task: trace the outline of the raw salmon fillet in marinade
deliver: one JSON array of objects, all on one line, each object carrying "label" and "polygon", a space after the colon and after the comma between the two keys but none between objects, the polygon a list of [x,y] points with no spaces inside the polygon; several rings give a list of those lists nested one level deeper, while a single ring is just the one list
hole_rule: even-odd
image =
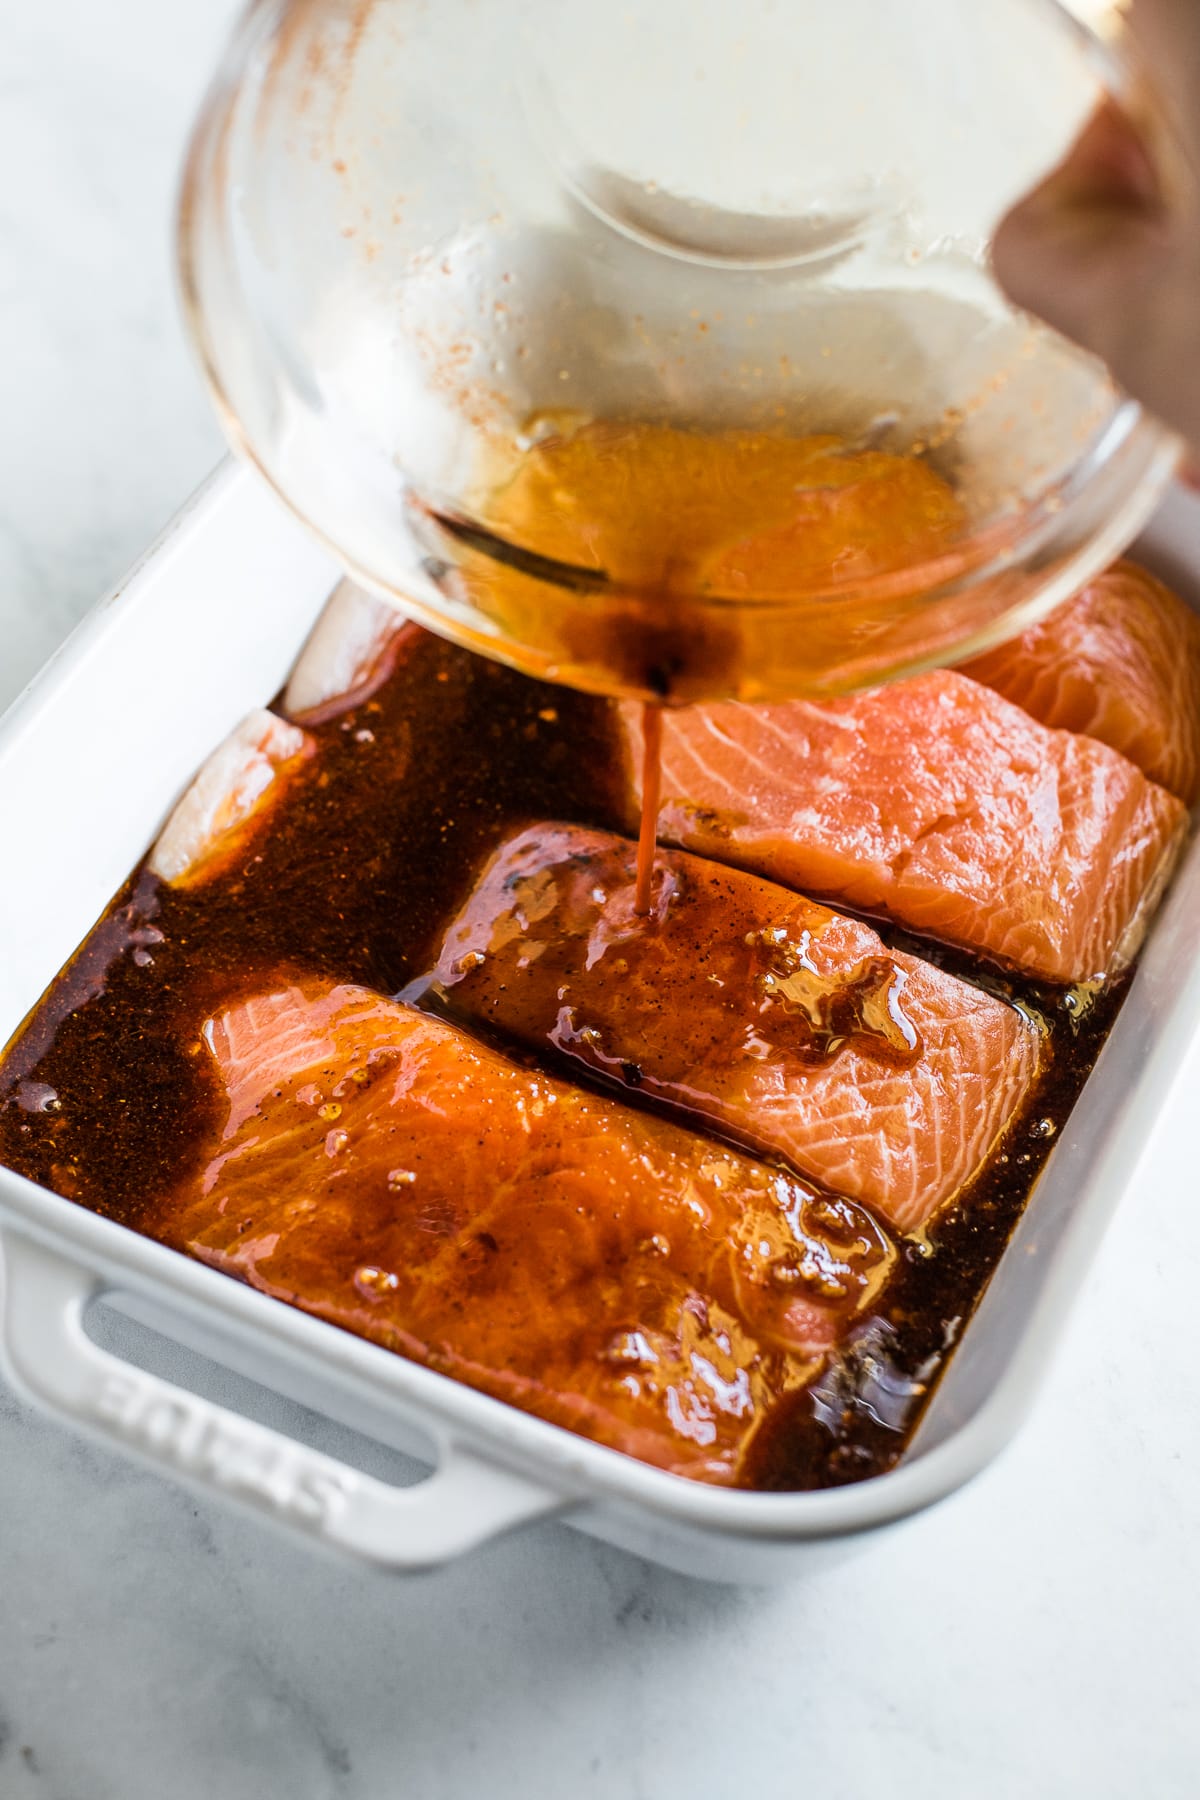
[{"label": "raw salmon fillet in marinade", "polygon": [[1045,725],[1087,734],[1120,752],[1154,780],[1192,806],[1200,796],[1200,618],[1160,581],[1131,562],[1118,564],[1020,638],[965,666],[963,672],[1002,694]]},{"label": "raw salmon fillet in marinade", "polygon": [[[1106,975],[1130,960],[1182,840],[1187,816],[1184,806],[1119,754],[1091,738],[1045,728],[1002,697],[957,672],[938,672],[850,699],[818,704],[792,702],[753,707],[730,703],[671,712],[665,719],[659,834],[664,840],[869,913],[891,917],[916,932],[978,952],[1051,983],[1070,984]],[[632,768],[640,768],[640,708],[622,708]]]},{"label": "raw salmon fillet in marinade", "polygon": [[895,1260],[891,1242],[866,1210],[666,1122],[511,1063],[448,1025],[358,987],[312,981],[263,993],[207,1020],[200,1045],[227,1099],[227,1119],[201,1173],[161,1206],[152,1234],[251,1285],[520,1407],[674,1472],[718,1483],[737,1480],[746,1449],[774,1400],[811,1380],[853,1317],[876,1296]]},{"label": "raw salmon fillet in marinade", "polygon": [[887,953],[874,930],[754,877],[680,853],[659,852],[650,918],[634,913],[635,846],[618,837],[569,825],[542,824],[514,837],[497,852],[446,937],[434,978],[455,1016],[485,1024],[535,1049],[549,1049],[788,1163],[823,1185],[868,1205],[902,1233],[919,1228],[976,1175],[1030,1089],[1039,1063],[1039,1034],[1014,1008],[908,955]]}]

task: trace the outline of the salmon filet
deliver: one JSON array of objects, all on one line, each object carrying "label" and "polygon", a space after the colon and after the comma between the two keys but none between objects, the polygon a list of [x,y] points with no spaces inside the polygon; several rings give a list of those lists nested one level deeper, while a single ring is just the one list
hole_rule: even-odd
[{"label": "salmon filet", "polygon": [[[1184,836],[1185,807],[1113,750],[1089,738],[1046,729],[999,695],[958,673],[942,671],[846,700],[817,704],[794,702],[754,707],[731,703],[673,712],[665,720],[659,836],[666,841],[872,914],[890,917],[917,932],[974,951],[1052,983],[1070,984],[1107,975],[1131,959]],[[639,709],[620,710],[633,768],[639,768]]]},{"label": "salmon filet", "polygon": [[1085,734],[1122,753],[1152,779],[1192,806],[1200,797],[1200,618],[1163,583],[1131,562],[1121,562],[1021,637],[964,666],[963,673],[1004,695],[1044,725]]},{"label": "salmon filet", "polygon": [[321,612],[291,672],[282,700],[285,717],[311,725],[369,699],[391,672],[403,639],[412,640],[419,632],[395,608],[347,580],[340,583]]},{"label": "salmon filet", "polygon": [[434,977],[455,1016],[483,1023],[536,1050],[550,1048],[589,1070],[711,1124],[759,1151],[786,1158],[799,1172],[872,1208],[902,1234],[920,1228],[976,1175],[1030,1091],[1039,1066],[1040,1034],[1014,1008],[911,956],[887,953],[874,930],[749,875],[678,853],[659,852],[651,917],[634,916],[635,846],[605,832],[543,823],[502,845],[446,936]]},{"label": "salmon filet", "polygon": [[206,761],[172,812],[148,858],[149,870],[171,885],[183,886],[209,880],[223,872],[264,826],[286,790],[288,778],[315,753],[316,745],[308,733],[260,708],[249,715]]},{"label": "salmon filet", "polygon": [[152,1234],[259,1289],[532,1412],[672,1471],[712,1482],[735,1481],[748,1444],[775,1399],[811,1379],[854,1316],[878,1291],[895,1259],[890,1241],[865,1210],[669,1124],[517,1066],[451,1027],[358,987],[312,981],[257,995],[208,1020],[201,1036],[229,1116],[202,1172],[161,1206]]}]

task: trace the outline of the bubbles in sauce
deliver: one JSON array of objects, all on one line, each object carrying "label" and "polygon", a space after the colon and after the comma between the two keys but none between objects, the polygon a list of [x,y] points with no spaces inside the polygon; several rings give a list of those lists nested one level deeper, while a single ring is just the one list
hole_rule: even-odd
[{"label": "bubbles in sauce", "polygon": [[366,1299],[382,1300],[400,1288],[400,1278],[393,1272],[370,1265],[364,1265],[357,1269],[354,1276],[354,1286]]},{"label": "bubbles in sauce", "polygon": [[755,934],[747,940],[751,948],[763,951],[768,966],[758,981],[762,994],[802,1018],[809,1029],[813,1060],[829,1060],[850,1042],[871,1047],[901,1065],[914,1065],[924,1050],[919,1033],[904,1011],[903,997],[908,975],[887,957],[869,957],[852,970],[836,976],[821,972],[811,959],[812,934],[802,930],[795,938],[779,927]]}]

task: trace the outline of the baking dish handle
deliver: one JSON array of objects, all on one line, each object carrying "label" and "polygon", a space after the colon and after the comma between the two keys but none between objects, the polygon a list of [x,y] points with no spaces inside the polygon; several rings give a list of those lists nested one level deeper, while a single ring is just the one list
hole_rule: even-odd
[{"label": "baking dish handle", "polygon": [[107,1441],[172,1478],[237,1502],[295,1532],[386,1570],[415,1571],[436,1567],[515,1526],[546,1516],[564,1506],[564,1499],[452,1442],[442,1442],[437,1470],[416,1487],[398,1489],[125,1362],[94,1344],[83,1329],[83,1311],[105,1286],[91,1271],[9,1229],[0,1235],[6,1277],[0,1343],[8,1376],[32,1402],[85,1433]]}]

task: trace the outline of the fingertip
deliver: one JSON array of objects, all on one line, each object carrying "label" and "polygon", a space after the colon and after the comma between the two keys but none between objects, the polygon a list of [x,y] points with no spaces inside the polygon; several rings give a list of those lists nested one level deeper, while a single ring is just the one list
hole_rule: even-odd
[{"label": "fingertip", "polygon": [[1065,334],[1086,339],[1090,348],[1098,348],[1089,329],[1105,289],[1111,289],[1122,262],[1143,243],[1147,229],[1162,217],[1161,188],[1156,169],[1136,129],[1111,100],[1093,116],[1063,163],[1001,220],[991,246],[991,265],[998,284],[1015,306],[1040,317]]},{"label": "fingertip", "polygon": [[1036,310],[1046,288],[1045,265],[1072,244],[1091,247],[1108,232],[1154,216],[1161,209],[1162,191],[1157,169],[1135,127],[1111,99],[1095,113],[1061,165],[1011,211],[996,230],[992,247],[992,265],[1001,286],[1017,304]]},{"label": "fingertip", "polygon": [[1043,297],[1046,242],[1046,215],[1040,199],[1032,198],[1014,209],[1002,221],[993,237],[990,253],[992,271],[1001,289],[1015,305],[1025,310],[1036,312]]},{"label": "fingertip", "polygon": [[1163,188],[1157,164],[1141,132],[1116,101],[1108,97],[1091,118],[1060,169],[1059,177],[1074,201],[1145,210],[1158,208],[1163,202]]}]

